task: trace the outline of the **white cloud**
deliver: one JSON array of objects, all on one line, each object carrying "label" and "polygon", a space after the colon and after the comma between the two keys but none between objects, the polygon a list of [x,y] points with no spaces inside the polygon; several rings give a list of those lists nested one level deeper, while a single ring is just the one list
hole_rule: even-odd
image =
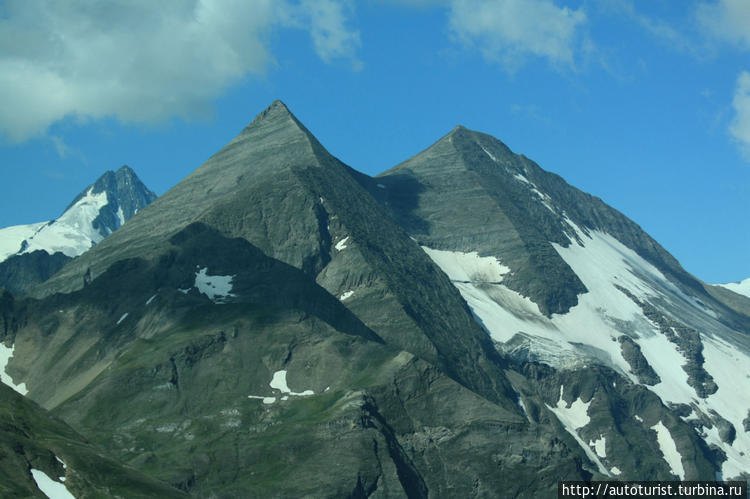
[{"label": "white cloud", "polygon": [[110,0],[97,2],[42,0],[6,0],[0,4],[0,94],[4,97],[0,110],[0,131],[14,141],[22,141],[45,132],[51,124],[67,116],[86,120],[114,116],[122,122],[156,122],[175,117],[190,118],[206,116],[211,112],[214,100],[228,88],[250,74],[262,74],[273,59],[268,42],[271,30],[281,27],[293,27],[310,31],[317,54],[326,62],[343,57],[355,62],[359,36],[348,29],[341,1],[325,0],[321,2],[281,0],[191,0],[156,2],[152,0]]},{"label": "white cloud", "polygon": [[351,60],[356,68],[362,68],[362,63],[356,58],[356,52],[360,45],[359,33],[346,28],[348,14],[353,10],[350,2],[343,3],[332,0],[302,0],[301,4],[303,11],[303,15],[309,16],[310,22],[310,29],[316,52],[324,61],[329,62],[334,59],[341,58]]},{"label": "white cloud", "polygon": [[699,3],[696,13],[699,24],[712,36],[723,41],[735,44],[744,49],[750,49],[750,3],[746,0],[720,0],[716,1]]},{"label": "white cloud", "polygon": [[488,60],[500,62],[512,69],[528,56],[546,58],[552,65],[574,67],[578,40],[580,36],[580,30],[587,20],[583,9],[573,10],[566,7],[559,8],[550,0],[452,0],[450,8],[450,27],[455,36],[461,41],[467,44],[477,46]]},{"label": "white cloud", "polygon": [[736,140],[745,158],[750,162],[750,72],[746,71],[742,71],[738,77],[732,104],[733,108],[735,114],[729,128],[730,135]]}]

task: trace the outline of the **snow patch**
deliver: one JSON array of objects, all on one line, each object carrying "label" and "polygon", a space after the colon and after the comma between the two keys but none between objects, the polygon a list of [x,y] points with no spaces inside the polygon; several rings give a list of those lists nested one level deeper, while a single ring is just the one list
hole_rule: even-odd
[{"label": "snow patch", "polygon": [[248,395],[248,398],[253,399],[258,399],[263,401],[263,403],[268,405],[272,404],[276,401],[276,397],[257,396],[253,395]]},{"label": "snow patch", "polygon": [[2,343],[0,343],[0,381],[9,386],[22,395],[26,395],[28,392],[25,383],[15,384],[10,376],[6,372],[6,368],[8,363],[14,354],[15,344],[9,348]]},{"label": "snow patch", "polygon": [[584,403],[579,396],[568,408],[566,403],[563,399],[564,385],[561,385],[559,399],[556,406],[556,414],[560,417],[564,418],[567,425],[575,429],[579,429],[585,426],[590,422],[590,418],[588,415],[588,409],[591,403],[591,401]]},{"label": "snow patch", "polygon": [[118,325],[126,319],[128,315],[128,313],[124,313],[119,319],[116,324],[117,325]]},{"label": "snow patch", "polygon": [[422,248],[427,254],[448,276],[452,281],[464,283],[470,282],[495,283],[502,281],[504,275],[510,272],[510,268],[504,265],[495,257],[480,257],[477,251],[466,253],[454,251],[435,250],[422,245]]},{"label": "snow patch", "polygon": [[65,485],[52,479],[41,470],[31,469],[31,474],[39,489],[43,493],[50,499],[76,499],[66,488]]},{"label": "snow patch", "polygon": [[302,392],[292,392],[289,388],[287,384],[286,378],[287,372],[286,370],[280,370],[275,372],[269,386],[282,392],[294,396],[310,396],[315,394],[312,390],[306,390]]},{"label": "snow patch", "polygon": [[121,226],[125,223],[125,219],[123,211],[121,206],[118,206],[117,215],[119,222],[119,226],[117,227]]},{"label": "snow patch", "polygon": [[206,267],[196,272],[194,285],[201,293],[205,294],[208,298],[217,303],[223,303],[227,298],[237,296],[231,293],[232,287],[232,279],[237,276],[207,275],[208,268]]},{"label": "snow patch", "polygon": [[157,294],[155,294],[149,298],[146,302],[145,305],[147,306],[156,298]]},{"label": "snow patch", "polygon": [[338,298],[342,301],[343,301],[353,296],[354,292],[355,291],[350,290],[345,292]]},{"label": "snow patch", "polygon": [[596,454],[601,458],[606,458],[606,437],[600,434],[600,438],[595,441],[590,441],[588,446],[594,447]]},{"label": "snow patch", "polygon": [[343,251],[342,250],[347,248],[347,247],[346,243],[349,238],[349,236],[347,236],[342,239],[335,245],[335,249],[339,251]]},{"label": "snow patch", "polygon": [[497,162],[497,158],[489,151],[482,145],[480,143],[480,146],[485,153],[495,162]]},{"label": "snow patch", "polygon": [[617,466],[613,466],[610,470],[612,474],[616,475],[616,476],[621,474],[621,471]]},{"label": "snow patch", "polygon": [[384,185],[379,183],[378,182],[377,187],[381,189],[385,189],[387,187]]},{"label": "snow patch", "polygon": [[573,437],[584,451],[588,458],[597,465],[599,472],[610,477],[611,474],[603,465],[600,459],[580,437],[576,431],[586,425],[590,420],[587,413],[590,402],[584,404],[579,397],[571,405],[569,409],[562,398],[564,386],[560,387],[560,398],[554,408],[546,404],[547,408],[553,412],[564,427]]},{"label": "snow patch", "polygon": [[634,418],[638,421],[642,423],[645,421],[638,415],[634,415]]},{"label": "snow patch", "polygon": [[520,174],[516,173],[512,176],[514,176],[514,178],[523,183],[530,184],[528,185],[533,185],[526,177]]},{"label": "snow patch", "polygon": [[673,474],[677,475],[682,480],[686,479],[681,456],[677,450],[675,443],[668,429],[667,429],[660,420],[657,424],[651,427],[657,434],[657,440],[661,451]]},{"label": "snow patch", "polygon": [[[280,397],[281,402],[288,400],[289,396],[310,396],[315,394],[312,390],[307,390],[297,393],[290,390],[287,384],[286,378],[287,370],[281,370],[275,372],[269,384],[269,386],[273,389],[281,391],[284,395]],[[248,395],[248,398],[262,400],[264,404],[272,404],[276,402],[276,396],[268,396]]]}]

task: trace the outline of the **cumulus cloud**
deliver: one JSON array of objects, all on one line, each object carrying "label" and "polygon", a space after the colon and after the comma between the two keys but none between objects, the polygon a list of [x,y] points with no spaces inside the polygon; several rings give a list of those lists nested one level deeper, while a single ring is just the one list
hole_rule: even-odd
[{"label": "cumulus cloud", "polygon": [[730,134],[737,142],[746,160],[750,161],[750,72],[746,71],[742,71],[737,80],[732,104],[733,106],[734,116],[730,125],[729,130]]},{"label": "cumulus cloud", "polygon": [[704,2],[699,4],[696,11],[698,21],[705,31],[717,39],[737,45],[744,49],[750,49],[750,3],[746,0],[720,0],[709,2]]},{"label": "cumulus cloud", "polygon": [[359,36],[348,28],[346,13],[340,1],[326,0],[320,2],[281,0],[193,0],[157,2],[150,0],[109,0],[100,2],[41,0],[6,0],[0,4],[0,94],[4,97],[0,110],[0,131],[14,141],[22,141],[45,132],[49,125],[67,116],[90,120],[113,115],[123,122],[155,122],[175,117],[192,118],[209,115],[214,100],[228,88],[250,74],[262,74],[273,59],[268,42],[271,31],[281,27],[301,28],[310,32],[317,54],[326,62],[342,57],[354,60]]},{"label": "cumulus cloud", "polygon": [[477,47],[487,59],[500,62],[512,68],[529,56],[545,58],[553,65],[575,67],[575,54],[581,30],[588,18],[582,9],[574,10],[565,7],[559,8],[550,0],[452,0],[450,4],[450,29],[460,42]]}]

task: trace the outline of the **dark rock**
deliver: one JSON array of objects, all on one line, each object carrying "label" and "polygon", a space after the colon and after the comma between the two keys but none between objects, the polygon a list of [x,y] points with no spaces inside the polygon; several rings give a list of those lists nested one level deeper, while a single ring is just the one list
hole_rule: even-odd
[{"label": "dark rock", "polygon": [[618,338],[621,346],[622,355],[631,367],[632,372],[638,377],[639,382],[648,385],[654,385],[662,381],[650,365],[642,353],[639,345],[626,335],[623,335]]}]

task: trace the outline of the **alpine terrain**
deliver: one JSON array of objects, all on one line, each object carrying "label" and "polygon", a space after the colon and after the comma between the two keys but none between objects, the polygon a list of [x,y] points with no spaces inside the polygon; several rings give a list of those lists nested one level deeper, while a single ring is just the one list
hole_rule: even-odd
[{"label": "alpine terrain", "polygon": [[[62,486],[75,497],[95,496],[105,489],[125,497],[179,496],[212,497],[556,497],[558,480],[616,479],[633,480],[750,480],[750,297],[697,280],[639,226],[597,198],[576,189],[490,136],[458,126],[426,150],[372,179],[334,158],[279,100],[274,102],[206,163],[97,244],[71,260],[47,280],[27,283],[28,296],[5,290],[0,301],[1,379],[21,394],[0,390],[4,449],[0,469],[9,496],[25,497],[30,486]],[[83,453],[101,456],[107,468],[91,470]],[[96,198],[96,187],[73,202]]]},{"label": "alpine terrain", "polygon": [[25,293],[35,285],[44,281],[57,271],[69,260],[83,253],[114,231],[156,198],[155,194],[144,185],[130,167],[123,166],[115,172],[108,171],[76,196],[60,217],[52,221],[8,227],[0,230],[0,285],[15,293]]}]

